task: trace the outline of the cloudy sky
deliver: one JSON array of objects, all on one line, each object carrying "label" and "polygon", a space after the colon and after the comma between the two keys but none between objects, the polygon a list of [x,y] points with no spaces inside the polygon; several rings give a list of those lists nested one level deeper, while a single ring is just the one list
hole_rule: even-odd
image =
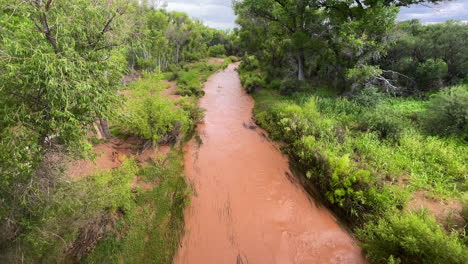
[{"label": "cloudy sky", "polygon": [[[200,18],[204,21],[206,25],[216,28],[223,29],[231,28],[235,27],[235,17],[231,5],[231,0],[166,0],[168,5],[167,9],[172,11],[173,10],[182,11],[187,13],[192,17]],[[402,8],[399,15],[398,20],[406,20],[415,18],[419,19],[424,23],[431,23],[444,21],[449,19],[468,20],[468,0],[454,0],[449,2],[445,2],[434,6],[423,5],[413,6],[409,8]]]}]

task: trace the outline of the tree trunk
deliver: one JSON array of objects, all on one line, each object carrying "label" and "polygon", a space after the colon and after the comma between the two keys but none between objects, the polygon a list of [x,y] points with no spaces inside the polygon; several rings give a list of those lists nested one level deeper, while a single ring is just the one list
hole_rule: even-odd
[{"label": "tree trunk", "polygon": [[180,63],[179,62],[179,59],[180,45],[176,45],[176,64]]},{"label": "tree trunk", "polygon": [[162,72],[161,65],[161,56],[159,52],[158,53],[158,71],[161,72]]},{"label": "tree trunk", "polygon": [[298,80],[302,80],[301,81],[305,80],[304,69],[304,63],[305,59],[304,57],[304,53],[302,50],[297,53],[297,57],[298,75]]},{"label": "tree trunk", "polygon": [[96,123],[98,124],[95,127],[97,131],[96,131],[98,134],[98,138],[108,139],[112,138],[112,135],[111,135],[108,123],[108,121],[103,119],[99,119]]}]

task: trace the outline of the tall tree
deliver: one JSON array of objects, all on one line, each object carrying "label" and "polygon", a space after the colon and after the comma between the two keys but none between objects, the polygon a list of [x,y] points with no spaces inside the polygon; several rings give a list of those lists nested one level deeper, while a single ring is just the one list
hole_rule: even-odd
[{"label": "tall tree", "polygon": [[52,173],[41,173],[40,167],[44,165],[45,156],[60,146],[63,151],[81,152],[86,145],[83,141],[87,131],[96,119],[105,119],[112,111],[114,104],[118,102],[117,88],[120,83],[125,64],[125,60],[116,49],[122,43],[123,25],[123,16],[131,6],[129,1],[57,0],[33,0],[23,1],[0,0],[0,92],[0,149],[0,223],[1,243],[18,234],[22,227],[18,220],[21,215],[35,216],[39,204],[46,202],[49,191],[57,182]]}]

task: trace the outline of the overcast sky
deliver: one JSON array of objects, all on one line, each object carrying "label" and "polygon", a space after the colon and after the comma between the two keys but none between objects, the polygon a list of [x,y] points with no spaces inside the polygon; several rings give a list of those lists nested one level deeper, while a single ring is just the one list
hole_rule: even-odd
[{"label": "overcast sky", "polygon": [[[209,26],[220,29],[235,28],[235,17],[231,5],[231,0],[166,0],[168,5],[167,9],[171,11],[174,10],[185,12],[189,14],[192,17],[200,18]],[[402,8],[398,17],[398,20],[406,20],[415,18],[419,19],[424,23],[430,23],[439,22],[451,19],[464,20],[468,20],[468,0],[453,0],[455,1],[446,2],[433,6],[423,5],[413,6],[409,8]]]}]

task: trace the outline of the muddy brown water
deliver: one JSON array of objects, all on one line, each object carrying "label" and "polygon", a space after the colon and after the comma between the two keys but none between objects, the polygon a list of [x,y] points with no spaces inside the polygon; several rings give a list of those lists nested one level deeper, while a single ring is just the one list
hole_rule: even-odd
[{"label": "muddy brown water", "polygon": [[366,263],[361,250],[347,232],[340,227],[332,214],[323,207],[317,207],[308,197],[302,188],[288,178],[292,173],[289,168],[287,158],[265,137],[266,133],[254,125],[252,118],[253,99],[243,91],[236,70],[237,64],[231,64],[227,69],[211,76],[205,86],[206,95],[201,99],[200,104],[206,111],[204,122],[198,126],[199,140],[193,139],[185,148],[185,175],[193,188],[191,203],[185,212],[185,232],[175,262],[184,264],[263,263]]}]

